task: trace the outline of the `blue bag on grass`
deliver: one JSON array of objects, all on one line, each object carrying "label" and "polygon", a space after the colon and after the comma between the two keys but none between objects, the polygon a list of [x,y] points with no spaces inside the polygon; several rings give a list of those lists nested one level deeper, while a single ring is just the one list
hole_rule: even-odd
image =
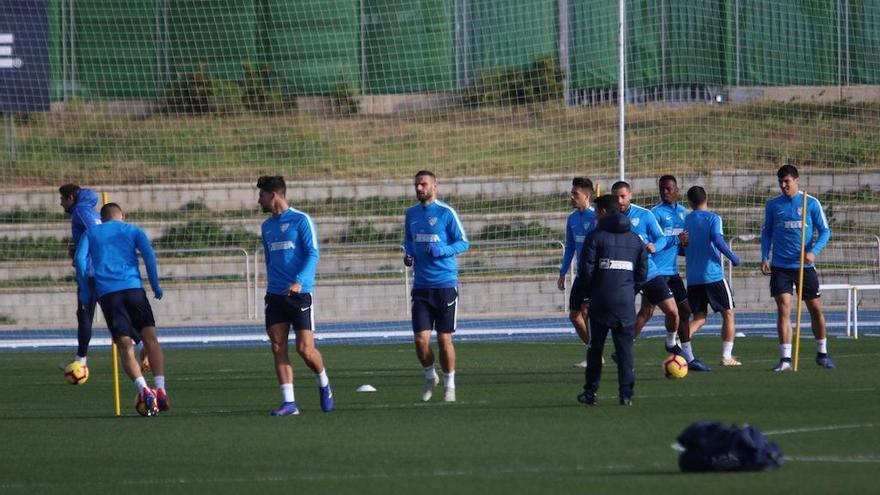
[{"label": "blue bag on grass", "polygon": [[757,427],[746,425],[742,428],[735,426],[728,427],[716,421],[701,421],[690,424],[677,438],[679,445],[684,449],[679,458],[680,469],[685,472],[732,471],[760,471],[778,468],[783,462],[783,453],[776,443],[768,441]]}]

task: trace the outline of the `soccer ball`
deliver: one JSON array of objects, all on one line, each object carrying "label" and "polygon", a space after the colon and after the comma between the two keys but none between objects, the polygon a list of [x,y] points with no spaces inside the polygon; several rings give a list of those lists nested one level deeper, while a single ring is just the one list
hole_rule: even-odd
[{"label": "soccer ball", "polygon": [[[155,411],[149,411],[145,403],[142,398],[142,394],[138,393],[135,397],[134,406],[137,412],[142,416],[148,416],[155,415]],[[154,395],[156,394],[156,391],[151,389]]]},{"label": "soccer ball", "polygon": [[663,361],[663,369],[665,377],[671,380],[684,378],[688,372],[688,367],[687,362],[684,357],[676,354],[671,354]]},{"label": "soccer ball", "polygon": [[74,361],[64,367],[64,376],[67,382],[73,385],[81,385],[86,383],[89,377],[89,368],[78,361]]}]

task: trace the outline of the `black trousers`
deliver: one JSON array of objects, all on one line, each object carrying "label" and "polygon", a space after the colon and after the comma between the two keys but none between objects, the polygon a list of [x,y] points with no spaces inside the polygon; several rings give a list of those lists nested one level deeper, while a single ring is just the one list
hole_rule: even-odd
[{"label": "black trousers", "polygon": [[604,347],[609,331],[614,343],[617,360],[618,381],[620,398],[631,398],[633,394],[635,381],[634,369],[634,327],[619,327],[613,328],[598,322],[590,320],[590,342],[587,352],[587,367],[585,373],[586,382],[584,388],[586,392],[594,394],[598,391],[602,368],[602,359]]},{"label": "black trousers", "polygon": [[91,297],[88,303],[84,305],[79,303],[78,297],[79,287],[77,291],[77,309],[76,313],[77,321],[77,338],[78,344],[77,351],[77,355],[85,357],[87,355],[92,334],[92,329],[97,300],[97,295],[94,278],[90,277],[87,280],[90,287]]}]

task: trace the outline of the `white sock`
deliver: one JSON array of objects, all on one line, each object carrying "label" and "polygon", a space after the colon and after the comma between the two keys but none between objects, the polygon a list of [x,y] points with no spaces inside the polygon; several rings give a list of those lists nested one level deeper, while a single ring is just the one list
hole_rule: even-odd
[{"label": "white sock", "polygon": [[691,342],[683,342],[681,346],[682,353],[688,363],[695,359],[691,346]]},{"label": "white sock", "polygon": [[722,355],[723,359],[732,359],[732,351],[734,346],[734,342],[730,342],[724,341],[722,344]]},{"label": "white sock", "polygon": [[674,347],[676,344],[676,339],[677,333],[675,332],[671,333],[667,332],[666,335],[666,346],[669,347]]},{"label": "white sock", "polygon": [[139,377],[134,380],[134,384],[137,390],[137,391],[139,395],[144,389],[149,387],[148,386],[146,380],[142,375],[141,377]]},{"label": "white sock", "polygon": [[792,353],[792,344],[781,344],[780,347],[781,354],[783,359],[791,359]]},{"label": "white sock", "polygon": [[326,372],[326,369],[323,369],[320,373],[316,374],[316,379],[320,387],[325,387],[329,385],[329,379]]},{"label": "white sock", "polygon": [[80,362],[83,366],[87,366],[87,357],[78,355],[75,357],[75,361]]},{"label": "white sock", "polygon": [[445,388],[450,389],[455,388],[455,373],[456,372],[452,371],[448,373],[443,373],[444,379],[444,384]]},{"label": "white sock", "polygon": [[436,373],[435,369],[433,365],[425,367],[424,366],[424,371],[425,379],[428,380],[433,380],[436,375]]},{"label": "white sock", "polygon": [[156,375],[155,377],[154,375],[154,380],[156,389],[166,390],[165,389],[165,376],[163,375]]},{"label": "white sock", "polygon": [[827,339],[817,339],[815,340],[817,351],[818,353],[827,354]]},{"label": "white sock", "polygon": [[281,395],[282,393],[283,402],[295,402],[294,387],[292,383],[287,383],[280,385]]}]

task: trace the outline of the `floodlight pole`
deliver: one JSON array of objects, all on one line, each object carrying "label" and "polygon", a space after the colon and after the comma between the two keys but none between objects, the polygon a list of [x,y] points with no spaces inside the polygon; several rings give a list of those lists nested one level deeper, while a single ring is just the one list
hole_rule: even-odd
[{"label": "floodlight pole", "polygon": [[626,23],[626,0],[618,0],[619,34],[618,44],[619,52],[618,96],[619,116],[619,180],[625,180],[625,90],[626,86],[625,75],[626,71],[625,58],[625,47],[626,37],[625,33]]}]

